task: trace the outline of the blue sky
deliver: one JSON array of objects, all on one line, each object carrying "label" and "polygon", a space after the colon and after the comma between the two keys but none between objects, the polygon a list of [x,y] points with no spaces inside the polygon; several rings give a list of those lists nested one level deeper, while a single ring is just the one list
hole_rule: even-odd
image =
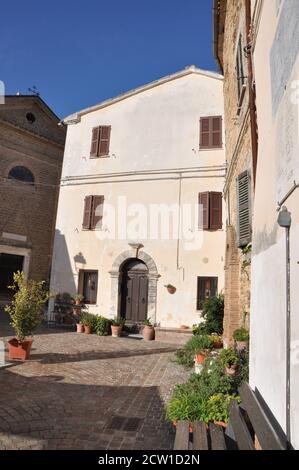
[{"label": "blue sky", "polygon": [[181,69],[188,65],[194,64],[205,69],[218,70],[212,54],[212,0],[92,0],[78,1],[63,0],[39,1],[35,0],[17,1],[4,1],[1,7],[0,49],[0,80],[4,81],[7,94],[26,93],[28,88],[36,85],[42,97],[57,114],[61,117],[88,106]]}]

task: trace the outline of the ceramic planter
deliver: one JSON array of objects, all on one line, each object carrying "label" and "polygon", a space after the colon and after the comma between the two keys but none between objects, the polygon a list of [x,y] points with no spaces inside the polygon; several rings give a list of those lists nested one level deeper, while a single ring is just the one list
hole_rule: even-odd
[{"label": "ceramic planter", "polygon": [[92,330],[91,326],[87,325],[84,325],[84,333],[87,334],[91,334],[91,330]]},{"label": "ceramic planter", "polygon": [[203,353],[199,353],[195,355],[194,359],[195,363],[199,364],[203,364],[206,358],[206,355]]},{"label": "ceramic planter", "polygon": [[155,331],[153,326],[151,326],[145,325],[143,329],[143,337],[145,341],[151,341],[155,339]]},{"label": "ceramic planter", "polygon": [[167,288],[167,290],[170,294],[174,294],[176,292],[176,288],[174,286],[170,285],[169,285],[165,287]]},{"label": "ceramic planter", "polygon": [[33,340],[31,339],[23,341],[18,341],[17,338],[14,338],[8,341],[9,357],[11,359],[27,360],[30,356],[30,352]]},{"label": "ceramic planter", "polygon": [[120,337],[122,332],[122,325],[111,325],[112,338],[113,337]]},{"label": "ceramic planter", "polygon": [[238,366],[233,364],[234,365],[226,366],[225,370],[227,375],[229,376],[233,376],[237,373],[236,372]]},{"label": "ceramic planter", "polygon": [[249,342],[247,341],[236,341],[236,350],[239,352],[246,350],[248,350]]},{"label": "ceramic planter", "polygon": [[77,333],[84,333],[84,331],[85,329],[83,324],[77,323]]}]

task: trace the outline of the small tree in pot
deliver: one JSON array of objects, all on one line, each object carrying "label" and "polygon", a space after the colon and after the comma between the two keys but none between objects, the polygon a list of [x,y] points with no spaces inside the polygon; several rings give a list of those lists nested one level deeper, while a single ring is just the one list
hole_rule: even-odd
[{"label": "small tree in pot", "polygon": [[194,336],[192,339],[194,343],[195,358],[195,362],[198,364],[203,364],[209,352],[213,347],[213,342],[211,338],[207,335],[201,335],[199,336]]},{"label": "small tree in pot", "polygon": [[225,371],[227,375],[231,376],[235,375],[239,362],[239,358],[234,349],[233,348],[229,348],[221,351],[220,355],[220,359],[222,363],[225,368]]},{"label": "small tree in pot", "polygon": [[122,333],[122,331],[124,324],[125,323],[123,319],[117,318],[116,318],[111,321],[111,329],[112,337],[120,337]]},{"label": "small tree in pot", "polygon": [[32,337],[35,330],[42,322],[44,314],[44,307],[50,296],[48,291],[45,290],[45,281],[35,281],[30,279],[26,280],[23,272],[17,271],[13,277],[13,285],[8,287],[14,291],[13,299],[10,306],[6,306],[5,311],[11,316],[11,324],[15,332],[16,337],[8,341],[9,353],[10,359],[20,359],[25,360],[29,358],[31,348],[33,340]]},{"label": "small tree in pot", "polygon": [[142,330],[144,340],[147,341],[151,341],[155,339],[155,332],[154,327],[151,322],[150,319],[145,319],[143,325],[144,323],[143,332]]}]

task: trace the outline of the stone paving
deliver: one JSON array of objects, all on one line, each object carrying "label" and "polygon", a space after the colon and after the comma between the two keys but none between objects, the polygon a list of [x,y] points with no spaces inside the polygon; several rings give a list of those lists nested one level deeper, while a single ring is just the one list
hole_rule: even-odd
[{"label": "stone paving", "polygon": [[[175,346],[162,343],[126,338],[101,337],[42,327],[35,337],[30,361],[15,363],[10,367],[0,370],[0,450],[9,449],[143,449],[151,450],[171,449],[173,445],[174,433],[171,425],[164,420],[164,406],[174,385],[183,382],[187,379],[188,373],[173,361]],[[0,321],[0,337],[12,335],[7,325]]]}]

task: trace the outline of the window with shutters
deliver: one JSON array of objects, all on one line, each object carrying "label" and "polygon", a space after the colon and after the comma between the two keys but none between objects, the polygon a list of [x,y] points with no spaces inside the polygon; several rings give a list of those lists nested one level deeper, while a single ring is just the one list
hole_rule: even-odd
[{"label": "window with shutters", "polygon": [[97,302],[98,275],[98,271],[94,270],[79,270],[79,274],[78,293],[84,296],[83,302],[86,304],[96,304]]},{"label": "window with shutters", "polygon": [[238,246],[241,248],[248,245],[251,241],[251,218],[250,195],[250,179],[249,172],[245,170],[237,179],[237,189],[238,211]]},{"label": "window with shutters", "polygon": [[210,298],[216,296],[218,293],[218,277],[197,277],[197,310],[202,310],[204,302]]},{"label": "window with shutters", "polygon": [[198,219],[198,228],[202,230],[217,230],[222,229],[222,192],[203,192],[198,195],[199,216]]},{"label": "window with shutters", "polygon": [[83,219],[82,228],[85,230],[98,230],[102,229],[103,210],[104,200],[104,196],[91,195],[93,196],[85,196],[84,207]]},{"label": "window with shutters", "polygon": [[109,155],[110,140],[111,130],[111,126],[100,126],[92,129],[91,149],[90,154],[91,157],[103,157]]},{"label": "window with shutters", "polygon": [[200,149],[211,149],[222,148],[222,116],[211,116],[209,117],[202,117],[200,120]]}]

